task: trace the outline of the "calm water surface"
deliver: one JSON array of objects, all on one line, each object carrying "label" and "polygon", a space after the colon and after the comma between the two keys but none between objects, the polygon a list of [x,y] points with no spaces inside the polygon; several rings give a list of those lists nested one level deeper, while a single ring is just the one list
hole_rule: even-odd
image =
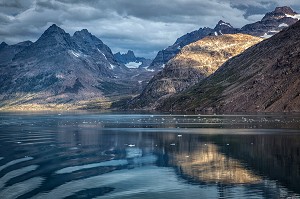
[{"label": "calm water surface", "polygon": [[135,115],[99,113],[0,113],[0,199],[20,198],[48,199],[73,198],[193,198],[300,198],[300,115],[231,115],[227,116],[219,115]]}]

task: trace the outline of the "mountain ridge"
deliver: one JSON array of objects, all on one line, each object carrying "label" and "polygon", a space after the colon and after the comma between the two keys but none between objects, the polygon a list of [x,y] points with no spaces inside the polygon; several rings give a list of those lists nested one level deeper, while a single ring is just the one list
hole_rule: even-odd
[{"label": "mountain ridge", "polygon": [[150,65],[152,61],[151,59],[147,59],[143,57],[136,57],[133,51],[132,50],[128,50],[127,53],[122,53],[118,52],[114,54],[115,57],[118,62],[123,63],[126,67],[131,68],[146,68]]},{"label": "mountain ridge", "polygon": [[194,42],[182,48],[180,53],[178,54],[167,63],[164,69],[155,75],[139,96],[138,96],[129,102],[129,107],[136,108],[151,109],[155,109],[157,103],[173,94],[184,91],[213,73],[221,65],[227,60],[234,56],[239,54],[249,47],[261,41],[261,38],[240,34],[225,34],[227,35],[215,36],[208,36],[196,42]]},{"label": "mountain ridge", "polygon": [[158,108],[160,110],[179,110],[198,111],[203,112],[208,111],[225,113],[240,112],[300,112],[300,82],[298,78],[300,74],[299,61],[300,50],[299,46],[300,30],[300,21],[270,38],[248,49],[243,53],[225,62],[216,72],[193,87],[162,102]]},{"label": "mountain ridge", "polygon": [[[248,24],[239,29],[237,28],[233,28],[230,24],[220,20],[217,24],[214,29],[206,27],[202,28],[186,34],[177,39],[174,44],[170,46],[163,50],[159,51],[151,64],[149,68],[158,71],[162,69],[167,62],[171,59],[178,53],[182,47],[210,35],[233,34],[237,33],[248,34],[255,36],[267,38],[277,33],[286,27],[291,25],[300,19],[300,16],[289,7],[284,6],[282,7],[276,7],[274,11],[268,13],[264,16],[262,20],[254,23]],[[278,18],[270,17],[274,15],[279,15],[283,17]],[[282,12],[285,12],[290,15],[285,14],[283,16]]]},{"label": "mountain ridge", "polygon": [[[109,47],[100,40],[85,29],[77,32],[72,36],[53,23],[36,41],[15,54],[11,60],[0,68],[0,84],[3,85],[0,89],[0,109],[19,108],[31,106],[45,109],[49,106],[54,107],[78,108],[93,103],[104,102],[103,106],[108,107],[114,96],[130,95],[141,89],[141,85],[135,83],[141,79],[127,79],[137,74],[130,70],[122,64],[116,61]],[[8,48],[3,43],[3,48]]]}]

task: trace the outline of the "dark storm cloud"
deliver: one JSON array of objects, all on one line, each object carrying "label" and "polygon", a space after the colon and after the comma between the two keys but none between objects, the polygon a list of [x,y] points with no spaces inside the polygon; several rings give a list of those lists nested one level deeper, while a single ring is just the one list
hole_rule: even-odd
[{"label": "dark storm cloud", "polygon": [[22,7],[22,6],[18,0],[11,0],[9,1],[3,0],[0,1],[0,6],[9,7],[19,8]]},{"label": "dark storm cloud", "polygon": [[35,41],[41,33],[53,23],[55,23],[71,34],[77,30],[86,28],[101,39],[112,48],[113,51],[120,51],[124,52],[130,49],[135,50],[139,56],[154,56],[157,51],[168,46],[175,42],[176,38],[186,33],[204,26],[213,28],[220,19],[231,23],[234,27],[240,27],[247,23],[253,22],[261,19],[266,12],[271,11],[277,6],[284,5],[292,6],[296,10],[300,10],[300,4],[299,0],[287,0],[283,1],[275,0],[254,0],[250,1],[240,0],[153,0],[49,0],[0,0],[0,42],[5,41],[9,43],[15,43],[20,41],[29,39]]}]

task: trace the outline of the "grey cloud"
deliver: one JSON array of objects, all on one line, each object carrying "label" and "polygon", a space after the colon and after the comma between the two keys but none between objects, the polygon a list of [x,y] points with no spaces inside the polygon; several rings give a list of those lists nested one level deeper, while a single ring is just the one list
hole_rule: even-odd
[{"label": "grey cloud", "polygon": [[35,5],[36,5],[37,8],[44,9],[49,9],[58,10],[62,8],[63,6],[63,4],[61,4],[58,2],[52,0],[48,1],[50,0],[37,0]]},{"label": "grey cloud", "polygon": [[9,0],[0,0],[0,42],[5,41],[9,43],[15,43],[24,40],[36,40],[40,34],[54,22],[68,32],[72,34],[76,31],[85,28],[98,37],[111,47],[113,51],[120,51],[124,52],[130,49],[135,50],[137,55],[152,56],[158,51],[172,44],[180,36],[188,32],[204,27],[214,27],[217,22],[221,19],[232,24],[234,27],[240,27],[248,23],[259,20],[265,13],[272,10],[277,6],[287,3],[296,10],[300,11],[300,0],[294,0],[283,1],[273,0],[255,0],[251,1],[239,0],[165,0],[85,0]]},{"label": "grey cloud", "polygon": [[0,0],[0,6],[8,7],[21,8],[22,6],[22,5],[19,0]]}]

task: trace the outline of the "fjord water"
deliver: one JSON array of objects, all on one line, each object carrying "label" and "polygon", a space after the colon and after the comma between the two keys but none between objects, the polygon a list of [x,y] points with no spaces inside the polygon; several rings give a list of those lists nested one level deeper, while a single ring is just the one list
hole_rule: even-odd
[{"label": "fjord water", "polygon": [[300,115],[168,115],[93,113],[69,113],[0,113],[0,198],[53,198],[57,199],[62,198],[289,198],[300,198]]}]

